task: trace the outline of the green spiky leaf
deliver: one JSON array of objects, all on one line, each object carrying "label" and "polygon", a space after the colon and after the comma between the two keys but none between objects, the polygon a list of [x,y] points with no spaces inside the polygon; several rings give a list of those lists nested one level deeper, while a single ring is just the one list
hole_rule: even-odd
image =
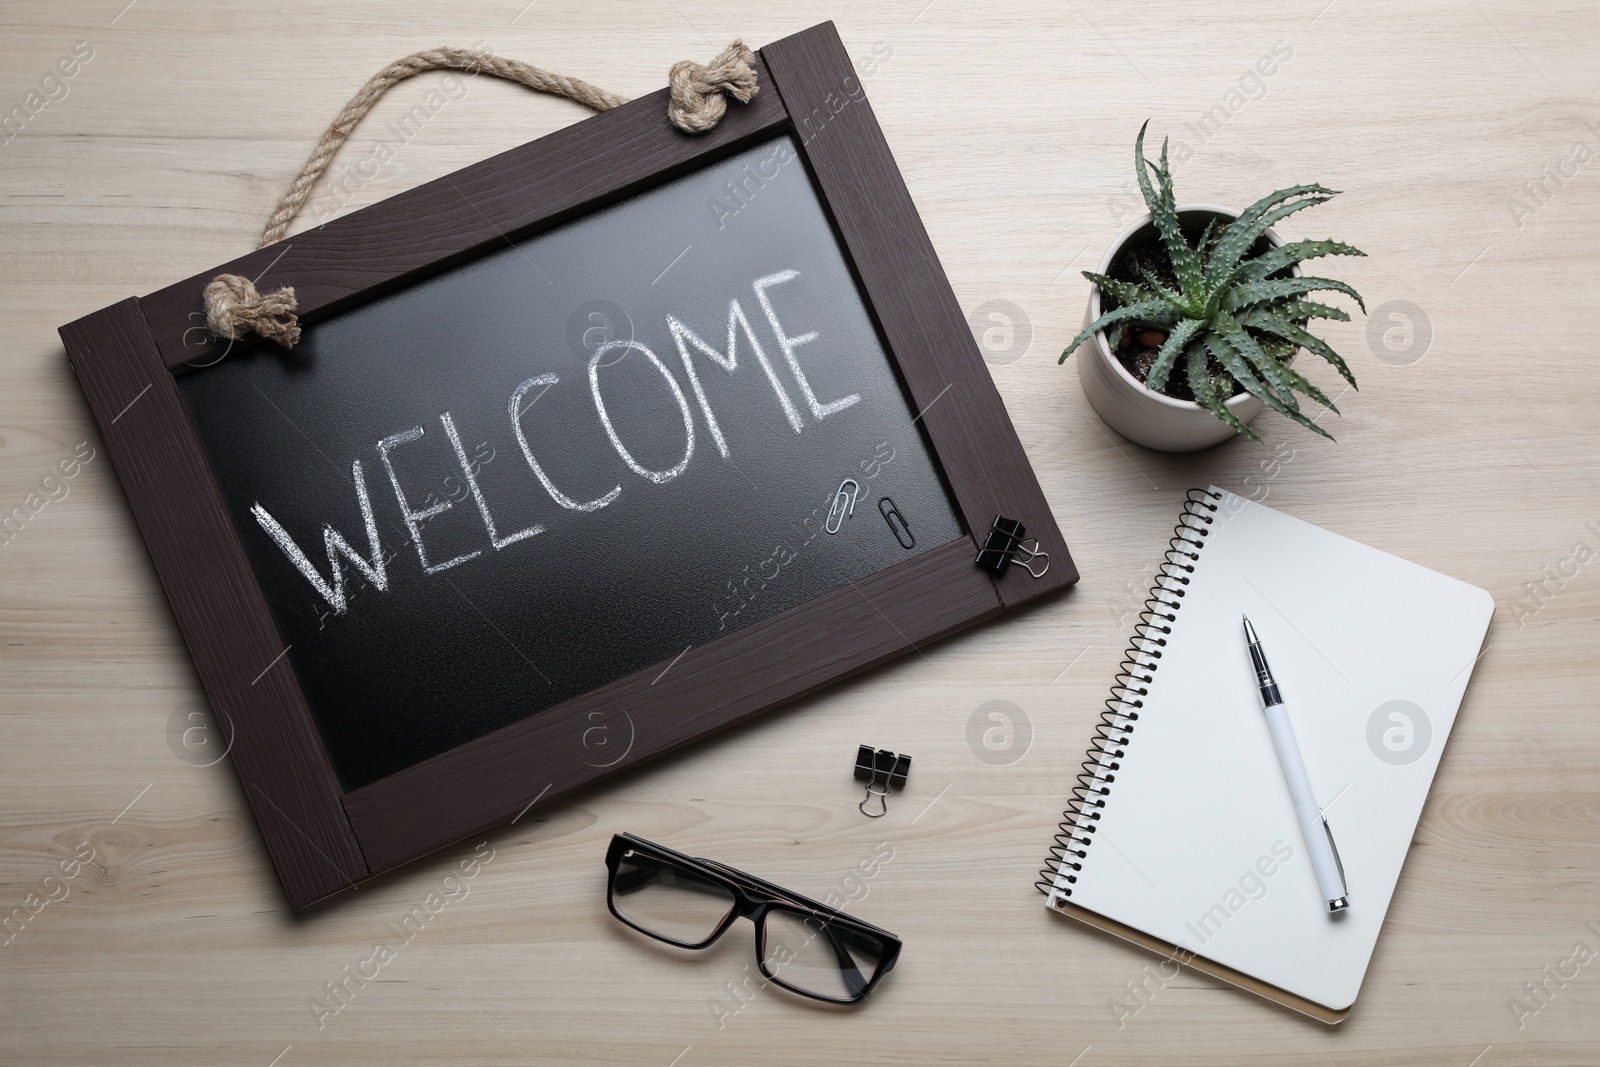
[{"label": "green spiky leaf", "polygon": [[[1258,375],[1270,390],[1276,394],[1285,406],[1295,411],[1299,411],[1299,404],[1281,371],[1280,363],[1265,352],[1255,339],[1232,318],[1220,313],[1213,322],[1214,334],[1226,342],[1226,346],[1242,358],[1249,365],[1243,369]],[[1230,363],[1223,363],[1242,385],[1246,381],[1236,372]]]},{"label": "green spiky leaf", "polygon": [[1179,321],[1161,347],[1146,379],[1146,383],[1152,390],[1160,392],[1164,389],[1171,370],[1179,356],[1191,339],[1206,326],[1200,319],[1186,318]]},{"label": "green spiky leaf", "polygon": [[1137,304],[1117,308],[1104,314],[1078,334],[1064,351],[1058,362],[1062,362],[1085,341],[1106,327],[1117,323],[1134,321],[1170,325],[1176,322],[1176,316],[1171,307],[1164,299],[1154,299]]},{"label": "green spiky leaf", "polygon": [[1180,314],[1186,314],[1190,308],[1190,302],[1181,294],[1176,292],[1165,286],[1148,270],[1142,270],[1142,275],[1150,287],[1155,291],[1156,295],[1171,305],[1172,310]]},{"label": "green spiky leaf", "polygon": [[[1266,227],[1252,234],[1255,224],[1277,206],[1296,197],[1306,196],[1319,198],[1315,202],[1323,202],[1337,192],[1317,184],[1290,187],[1273,192],[1245,209],[1238,218],[1222,229],[1207,266],[1214,270],[1228,270],[1250,249]],[[1308,200],[1303,206],[1312,206]]]},{"label": "green spiky leaf", "polygon": [[1241,263],[1238,277],[1245,281],[1261,280],[1282,269],[1315,258],[1332,255],[1361,256],[1366,254],[1352,246],[1333,240],[1305,240],[1279,246]]},{"label": "green spiky leaf", "polygon": [[1244,390],[1261,400],[1269,407],[1287,416],[1297,413],[1298,406],[1286,402],[1268,387],[1253,373],[1238,349],[1232,342],[1239,339],[1242,332],[1236,329],[1231,336],[1221,332],[1208,334],[1202,343],[1213,359],[1217,361]]},{"label": "green spiky leaf", "polygon": [[1272,334],[1315,353],[1329,362],[1352,387],[1358,387],[1346,363],[1331,346],[1294,323],[1287,321],[1265,309],[1256,309],[1247,315],[1245,321],[1248,325]]},{"label": "green spiky leaf", "polygon": [[1081,275],[1094,284],[1103,292],[1111,296],[1121,305],[1133,305],[1154,298],[1155,294],[1136,284],[1122,281],[1090,271],[1084,271]]},{"label": "green spiky leaf", "polygon": [[1167,155],[1167,141],[1163,141],[1160,164],[1156,169],[1159,191],[1152,188],[1148,171],[1151,166],[1144,156],[1143,141],[1148,121],[1141,128],[1135,144],[1135,159],[1140,188],[1184,294],[1192,298],[1202,292],[1203,280],[1199,258],[1182,235],[1175,208],[1175,202]]},{"label": "green spiky leaf", "polygon": [[1337,307],[1310,301],[1294,299],[1272,301],[1258,307],[1272,312],[1289,321],[1303,326],[1312,319],[1319,318],[1341,321],[1349,321],[1348,313]]},{"label": "green spiky leaf", "polygon": [[1240,420],[1225,404],[1226,397],[1219,396],[1219,391],[1209,373],[1204,345],[1191,348],[1188,355],[1186,367],[1190,386],[1198,402],[1214,415],[1240,434],[1260,442],[1260,436]]},{"label": "green spiky leaf", "polygon": [[1257,304],[1318,291],[1336,291],[1351,296],[1365,310],[1363,301],[1354,288],[1345,283],[1332,279],[1302,276],[1290,278],[1264,280],[1237,284],[1231,287],[1221,302],[1221,309],[1230,312],[1239,311]]},{"label": "green spiky leaf", "polygon": [[1335,403],[1327,397],[1318,387],[1281,360],[1275,360],[1278,372],[1289,387],[1307,396],[1336,414],[1340,413]]},{"label": "green spiky leaf", "polygon": [[1242,329],[1227,337],[1219,334],[1208,336],[1206,343],[1208,349],[1251,394],[1261,399],[1268,407],[1289,419],[1331,440],[1332,436],[1298,410],[1298,406],[1291,406],[1283,402],[1273,391],[1267,388],[1251,373],[1240,351],[1233,343],[1253,344]]},{"label": "green spiky leaf", "polygon": [[[1314,196],[1281,205],[1267,212],[1254,222],[1244,233],[1244,237],[1248,242],[1245,247],[1245,252],[1240,253],[1241,257],[1275,224],[1288,216],[1305,209],[1327,202],[1332,197],[1326,196]],[[1238,259],[1231,262],[1218,264],[1212,268],[1213,272],[1238,266]]]}]

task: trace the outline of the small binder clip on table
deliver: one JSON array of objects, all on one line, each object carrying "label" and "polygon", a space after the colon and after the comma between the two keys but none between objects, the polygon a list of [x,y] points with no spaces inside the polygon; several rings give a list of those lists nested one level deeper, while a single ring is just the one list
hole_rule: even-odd
[{"label": "small binder clip on table", "polygon": [[[1035,579],[1041,578],[1049,569],[1049,554],[1039,550],[1037,538],[1026,537],[1026,528],[1020,521],[997,514],[975,561],[977,565],[991,571],[997,577],[1003,576],[1013,561],[1023,567]],[[1042,565],[1036,570],[1033,563],[1042,559]]]},{"label": "small binder clip on table", "polygon": [[[859,806],[862,813],[872,818],[882,817],[887,811],[886,799],[891,787],[905,788],[912,757],[882,749],[874,750],[871,746],[861,745],[858,749],[854,772],[855,779],[867,783],[865,796]],[[878,798],[876,812],[868,809],[874,797]]]}]

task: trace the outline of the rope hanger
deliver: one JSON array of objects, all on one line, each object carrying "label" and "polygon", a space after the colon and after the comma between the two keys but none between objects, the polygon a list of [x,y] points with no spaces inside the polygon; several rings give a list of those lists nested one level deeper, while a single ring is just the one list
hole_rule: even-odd
[{"label": "rope hanger", "polygon": [[[336,116],[271,215],[257,244],[257,249],[280,240],[305,203],[341,145],[387,90],[400,82],[423,72],[446,69],[488,74],[574,101],[601,113],[627,102],[625,98],[582,81],[524,63],[462,48],[441,47],[417,52],[394,62],[368,80]],[[745,104],[759,92],[753,52],[737,39],[706,66],[684,60],[670,68],[667,117],[674,126],[690,135],[713,130],[725,113],[729,96]],[[204,296],[208,329],[214,337],[236,340],[253,331],[289,350],[300,340],[297,303],[292,286],[262,295],[248,278],[221,273],[205,287]]]}]

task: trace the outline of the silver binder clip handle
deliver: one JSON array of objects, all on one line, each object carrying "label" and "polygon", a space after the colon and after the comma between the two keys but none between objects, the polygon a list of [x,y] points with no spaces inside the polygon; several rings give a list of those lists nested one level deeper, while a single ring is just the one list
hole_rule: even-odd
[{"label": "silver binder clip handle", "polygon": [[[1048,553],[1039,550],[1037,538],[1028,538],[1017,545],[1013,555],[1013,561],[1024,568],[1036,580],[1044,576],[1049,570],[1050,562]],[[1036,570],[1033,564],[1035,560],[1044,560],[1043,565]]]},{"label": "silver binder clip handle", "polygon": [[[889,791],[887,784],[880,790],[874,788],[875,780],[867,785],[866,794],[858,806],[862,813],[868,817],[873,818],[883,817],[887,812],[886,798]],[[878,798],[877,803],[878,811],[868,810],[868,806],[874,797]]]}]

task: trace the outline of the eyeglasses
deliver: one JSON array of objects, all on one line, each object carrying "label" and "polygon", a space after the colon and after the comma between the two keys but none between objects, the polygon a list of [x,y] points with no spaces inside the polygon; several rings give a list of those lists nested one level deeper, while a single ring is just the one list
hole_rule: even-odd
[{"label": "eyeglasses", "polygon": [[761,879],[714,861],[690,857],[630,834],[615,834],[607,853],[609,910],[618,920],[658,940],[687,949],[706,949],[740,917],[750,918],[756,927],[756,956],[761,973],[773,983],[798,994],[832,1003],[849,1004],[861,1002],[897,961],[902,941],[891,933]]}]

